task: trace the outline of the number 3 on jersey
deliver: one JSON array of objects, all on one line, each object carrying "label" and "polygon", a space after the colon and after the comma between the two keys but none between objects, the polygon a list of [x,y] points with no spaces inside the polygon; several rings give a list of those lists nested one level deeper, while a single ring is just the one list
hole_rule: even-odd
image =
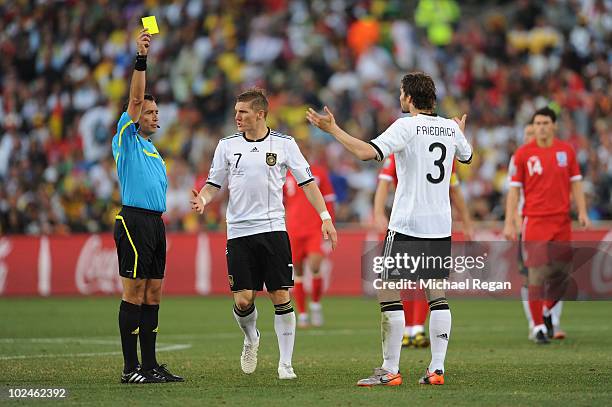
[{"label": "number 3 on jersey", "polygon": [[435,184],[441,183],[444,178],[445,174],[445,169],[443,163],[446,157],[446,148],[444,144],[438,142],[434,142],[429,147],[429,151],[432,152],[437,148],[441,149],[441,153],[439,158],[434,160],[433,164],[439,168],[439,176],[435,179],[431,173],[427,173],[426,177],[429,182]]}]

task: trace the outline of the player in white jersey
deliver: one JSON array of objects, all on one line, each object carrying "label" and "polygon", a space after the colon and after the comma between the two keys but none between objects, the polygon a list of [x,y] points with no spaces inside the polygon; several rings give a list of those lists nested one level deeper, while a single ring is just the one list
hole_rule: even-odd
[{"label": "player in white jersey", "polygon": [[[416,72],[403,76],[400,89],[400,104],[404,113],[410,112],[412,116],[399,118],[382,134],[368,143],[351,136],[337,125],[333,115],[326,106],[324,114],[319,114],[312,109],[308,111],[307,118],[311,123],[334,136],[344,147],[361,160],[383,160],[395,152],[398,183],[387,233],[384,256],[391,257],[398,253],[419,255],[410,249],[405,250],[405,242],[418,243],[431,253],[433,248],[443,258],[450,253],[451,221],[451,209],[449,197],[449,186],[454,155],[463,163],[471,162],[472,150],[463,133],[465,126],[466,114],[461,120],[441,118],[434,113],[436,96],[434,82],[427,74]],[[373,375],[358,382],[359,386],[398,385],[402,383],[399,367],[404,321],[399,290],[376,290],[382,313],[381,326],[383,349],[383,365],[375,370]],[[444,363],[451,327],[451,316],[444,289],[431,288],[426,290],[430,308],[430,331],[432,359],[425,375],[419,382],[423,384],[444,384]],[[424,279],[445,278],[449,272],[443,268],[436,270],[418,270],[417,276]],[[433,285],[437,285],[438,280],[434,280]]]},{"label": "player in white jersey", "polygon": [[253,373],[256,368],[260,334],[256,327],[257,311],[254,303],[257,291],[261,291],[265,285],[275,309],[274,324],[279,346],[280,355],[278,374],[280,379],[296,379],[291,362],[295,336],[296,319],[290,300],[289,288],[293,287],[293,267],[290,245],[285,226],[285,213],[283,205],[283,186],[289,169],[322,220],[322,231],[324,239],[331,239],[333,249],[337,243],[337,235],[323,198],[314,180],[309,166],[293,138],[269,129],[266,124],[268,101],[261,89],[249,89],[236,98],[235,117],[238,133],[220,140],[216,149],[206,185],[199,191],[194,190],[191,202],[193,209],[202,214],[207,203],[211,201],[223,184],[227,181],[229,190],[229,204],[227,210],[227,246],[226,250],[229,284],[234,296],[234,316],[245,336],[241,358],[241,367],[244,373]]}]

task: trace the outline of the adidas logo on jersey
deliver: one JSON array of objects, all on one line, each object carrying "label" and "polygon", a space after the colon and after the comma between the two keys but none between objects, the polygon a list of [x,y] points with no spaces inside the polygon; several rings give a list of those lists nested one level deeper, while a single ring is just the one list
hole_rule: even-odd
[{"label": "adidas logo on jersey", "polygon": [[258,151],[257,147],[255,147],[250,151],[253,152],[258,152]]}]

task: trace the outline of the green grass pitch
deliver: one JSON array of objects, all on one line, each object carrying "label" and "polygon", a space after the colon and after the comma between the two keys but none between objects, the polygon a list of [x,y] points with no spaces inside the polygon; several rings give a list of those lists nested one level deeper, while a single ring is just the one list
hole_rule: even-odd
[{"label": "green grass pitch", "polygon": [[[391,388],[358,388],[354,384],[381,363],[379,312],[375,300],[362,298],[324,298],[326,325],[320,329],[298,330],[294,355],[294,367],[299,379],[279,382],[276,375],[278,352],[273,326],[273,310],[268,299],[261,295],[257,302],[259,313],[258,326],[262,334],[258,370],[252,375],[245,375],[240,371],[241,334],[232,316],[230,298],[164,298],[160,312],[159,361],[187,379],[185,383],[132,386],[118,384],[122,365],[117,324],[118,298],[0,299],[0,403],[7,403],[8,388],[66,388],[69,396],[60,403],[84,405],[175,405],[308,406],[475,405],[610,405],[612,401],[612,302],[582,302],[565,304],[562,321],[569,338],[544,347],[529,342],[521,304],[517,301],[451,300],[453,327],[446,364],[446,386],[421,387],[416,382],[429,362],[430,350],[403,350],[401,363],[404,385]],[[18,404],[59,403],[55,400],[19,400]]]}]

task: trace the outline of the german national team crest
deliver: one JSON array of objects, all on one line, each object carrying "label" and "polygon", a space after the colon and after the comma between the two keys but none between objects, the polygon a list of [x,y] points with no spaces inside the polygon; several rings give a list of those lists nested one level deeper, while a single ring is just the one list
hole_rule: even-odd
[{"label": "german national team crest", "polygon": [[234,284],[234,280],[233,275],[228,275],[228,277],[229,283],[231,288],[233,288]]},{"label": "german national team crest", "polygon": [[567,165],[567,156],[566,152],[562,151],[558,151],[560,152],[556,152],[556,156],[557,162],[559,167],[566,167]]},{"label": "german national team crest", "polygon": [[277,160],[277,154],[275,153],[266,153],[266,162],[269,166],[273,166],[276,164]]}]

